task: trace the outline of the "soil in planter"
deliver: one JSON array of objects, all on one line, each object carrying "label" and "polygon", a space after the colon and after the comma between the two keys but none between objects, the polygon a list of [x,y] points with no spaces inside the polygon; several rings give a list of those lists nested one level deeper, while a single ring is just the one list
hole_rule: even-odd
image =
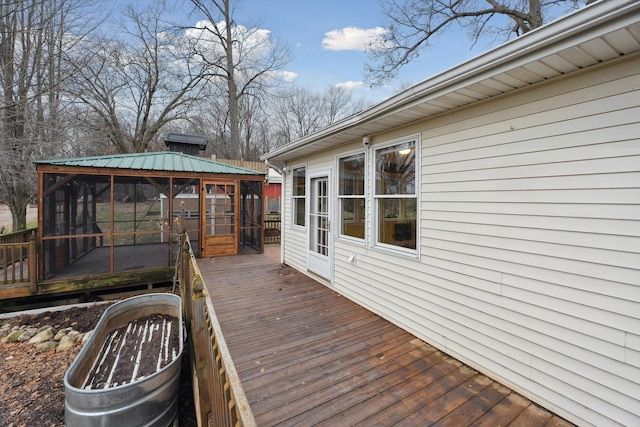
[{"label": "soil in planter", "polygon": [[131,383],[158,372],[178,357],[179,347],[179,331],[180,323],[175,316],[155,314],[150,316],[135,320],[115,330],[108,334],[89,374],[83,385],[84,389],[103,389]]}]

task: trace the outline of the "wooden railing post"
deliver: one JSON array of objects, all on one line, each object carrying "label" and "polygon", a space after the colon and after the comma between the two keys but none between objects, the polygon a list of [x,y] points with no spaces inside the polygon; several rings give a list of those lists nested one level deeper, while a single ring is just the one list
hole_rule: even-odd
[{"label": "wooden railing post", "polygon": [[29,243],[28,266],[28,272],[31,288],[31,292],[35,294],[37,291],[37,259],[36,240],[35,233],[32,233]]},{"label": "wooden railing post", "polygon": [[8,271],[9,271],[7,259],[7,246],[3,244],[0,248],[0,262],[2,263],[1,268],[2,266],[3,279],[3,283],[7,283],[8,279]]},{"label": "wooden railing post", "polygon": [[194,313],[195,315],[191,323],[192,342],[194,359],[195,375],[194,381],[198,384],[198,393],[194,396],[197,401],[198,420],[208,420],[212,411],[215,400],[212,393],[212,383],[211,378],[214,373],[212,372],[211,355],[208,347],[209,341],[207,326],[205,320],[206,317],[204,301],[194,299],[193,304]]},{"label": "wooden railing post", "polygon": [[190,260],[188,236],[186,232],[182,232],[181,235],[181,250],[179,262],[179,281],[181,288],[181,294],[184,301],[184,311],[187,324],[190,324],[192,317],[192,294],[191,287],[190,268],[189,266]]}]

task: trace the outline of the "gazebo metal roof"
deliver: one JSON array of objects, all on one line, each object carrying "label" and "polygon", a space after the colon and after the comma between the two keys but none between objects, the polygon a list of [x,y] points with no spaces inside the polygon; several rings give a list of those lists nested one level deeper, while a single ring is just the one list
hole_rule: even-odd
[{"label": "gazebo metal roof", "polygon": [[37,165],[44,165],[119,169],[128,170],[141,170],[171,172],[186,172],[219,174],[264,175],[256,171],[192,156],[177,152],[164,151],[162,152],[123,154],[100,156],[33,161]]}]

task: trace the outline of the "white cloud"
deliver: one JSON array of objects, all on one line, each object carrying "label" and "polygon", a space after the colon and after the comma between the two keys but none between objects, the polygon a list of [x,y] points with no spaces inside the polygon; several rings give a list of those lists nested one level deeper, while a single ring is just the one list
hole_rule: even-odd
[{"label": "white cloud", "polygon": [[387,31],[382,27],[377,27],[368,29],[364,29],[355,27],[346,27],[344,28],[330,31],[326,33],[322,43],[322,48],[335,51],[344,50],[357,50],[364,51],[367,47],[369,43],[383,35]]},{"label": "white cloud", "polygon": [[347,82],[337,83],[335,86],[339,88],[346,89],[344,90],[350,91],[360,87],[364,86],[364,82],[360,81],[345,81]]},{"label": "white cloud", "polygon": [[[248,28],[242,25],[238,25],[232,28],[232,36],[234,40],[240,40],[243,47],[243,55],[249,59],[255,61],[270,54],[272,47],[270,36],[270,30],[255,28]],[[196,23],[194,27],[186,30],[185,33],[186,38],[191,40],[199,45],[201,49],[208,49],[213,57],[217,56],[224,55],[223,47],[218,40],[213,34],[213,24],[205,20],[201,20]],[[226,23],[222,21],[216,24],[221,32],[225,32]],[[233,55],[240,56],[239,52],[235,51]],[[237,47],[238,43],[234,43],[234,47]],[[211,31],[205,31],[208,27]]]},{"label": "white cloud", "polygon": [[298,76],[298,74],[294,72],[286,71],[282,71],[278,73],[283,81],[288,82],[292,82],[296,80]]}]

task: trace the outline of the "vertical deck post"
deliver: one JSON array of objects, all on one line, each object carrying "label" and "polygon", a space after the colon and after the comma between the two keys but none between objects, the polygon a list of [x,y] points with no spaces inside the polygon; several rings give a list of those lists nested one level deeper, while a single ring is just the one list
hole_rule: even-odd
[{"label": "vertical deck post", "polygon": [[4,245],[0,247],[0,261],[3,272],[3,281],[5,284],[8,280],[8,272],[9,270],[8,265],[7,250],[7,246]]},{"label": "vertical deck post", "polygon": [[37,259],[36,240],[35,233],[32,233],[29,242],[28,267],[28,272],[32,294],[37,292]]},{"label": "vertical deck post", "polygon": [[181,273],[179,280],[183,289],[182,296],[185,302],[184,305],[184,313],[187,324],[190,324],[192,317],[192,293],[191,284],[190,265],[189,267],[190,260],[188,236],[186,232],[182,232],[181,235],[181,245],[180,264],[178,267]]}]

